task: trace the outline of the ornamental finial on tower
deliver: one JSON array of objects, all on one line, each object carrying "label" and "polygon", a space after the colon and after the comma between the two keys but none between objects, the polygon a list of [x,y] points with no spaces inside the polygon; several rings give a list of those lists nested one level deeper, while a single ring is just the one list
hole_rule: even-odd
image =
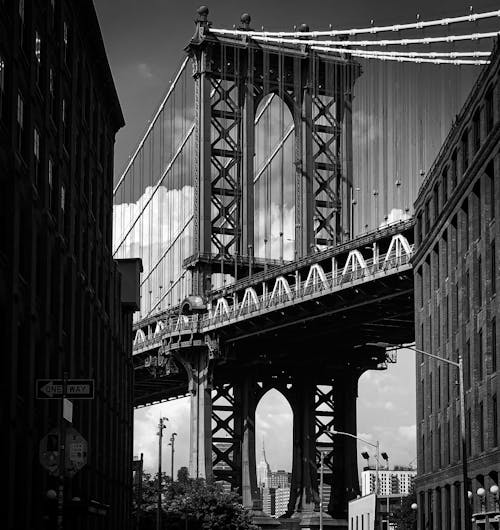
[{"label": "ornamental finial on tower", "polygon": [[240,30],[247,31],[251,30],[250,25],[251,20],[251,16],[247,13],[245,13],[241,15],[240,19],[241,23],[239,27],[237,28]]}]

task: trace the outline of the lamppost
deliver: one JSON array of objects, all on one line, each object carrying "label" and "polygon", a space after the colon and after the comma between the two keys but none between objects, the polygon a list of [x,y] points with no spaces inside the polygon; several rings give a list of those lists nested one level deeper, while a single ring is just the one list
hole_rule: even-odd
[{"label": "lamppost", "polygon": [[353,438],[373,447],[376,449],[376,461],[375,480],[376,484],[375,488],[375,492],[378,496],[379,492],[379,455],[380,451],[379,442],[377,439],[375,444],[357,436],[351,433],[333,430],[331,430],[330,433],[336,435],[342,435],[347,436]]},{"label": "lamppost", "polygon": [[157,497],[157,508],[156,529],[161,530],[161,514],[162,494],[161,485],[162,481],[161,477],[162,469],[162,445],[163,431],[166,427],[165,422],[170,420],[165,417],[160,417],[157,435],[159,436],[158,457],[158,474]]},{"label": "lamppost", "polygon": [[[462,489],[464,509],[462,511],[462,527],[466,530],[471,528],[471,523],[469,511],[468,482],[466,434],[465,411],[464,375],[463,366],[463,359],[461,355],[458,356],[458,362],[453,361],[430,353],[419,349],[413,346],[404,346],[404,347],[413,351],[453,366],[458,368],[459,382],[460,421],[461,444],[462,450],[462,465],[463,487]],[[402,346],[394,346],[388,343],[382,342],[367,343],[366,346],[374,346],[396,350],[403,348]]]},{"label": "lamppost", "polygon": [[169,445],[171,446],[171,472],[172,484],[174,481],[174,457],[175,447],[174,449],[175,441],[175,436],[177,436],[177,433],[173,432],[169,440],[170,441]]}]

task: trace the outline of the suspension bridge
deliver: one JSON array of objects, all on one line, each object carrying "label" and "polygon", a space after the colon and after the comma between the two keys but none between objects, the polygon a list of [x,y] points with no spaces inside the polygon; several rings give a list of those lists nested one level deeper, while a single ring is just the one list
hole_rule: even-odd
[{"label": "suspension bridge", "polygon": [[356,442],[331,435],[331,428],[355,434],[357,382],[364,370],[385,368],[394,359],[374,343],[412,343],[414,334],[412,253],[413,247],[412,203],[417,190],[445,138],[466,95],[491,52],[492,41],[498,34],[498,11],[394,25],[342,30],[311,31],[305,24],[291,31],[269,32],[252,30],[250,15],[243,15],[237,29],[216,29],[210,21],[208,8],[199,8],[195,34],[186,47],[186,57],[114,189],[114,257],[142,257],[144,271],[141,282],[141,309],[135,325],[134,362],[136,407],[186,395],[191,396],[190,434],[190,475],[227,481],[265,525],[257,488],[255,460],[255,410],[259,400],[270,388],[277,388],[290,403],[294,416],[292,483],[288,514],[305,527],[317,518],[319,451],[325,450],[326,481],[331,487],[327,524],[346,527],[347,502],[358,494]]}]

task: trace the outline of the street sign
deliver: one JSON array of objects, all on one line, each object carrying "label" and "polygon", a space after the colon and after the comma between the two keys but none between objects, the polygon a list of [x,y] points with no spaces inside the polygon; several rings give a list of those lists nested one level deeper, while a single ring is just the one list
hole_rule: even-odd
[{"label": "street sign", "polygon": [[59,399],[62,397],[66,397],[74,399],[94,399],[94,379],[66,379],[66,391],[63,396],[63,379],[38,379],[36,382],[36,399]]},{"label": "street sign", "polygon": [[79,432],[72,427],[66,429],[66,464],[65,468],[66,476],[72,477],[74,475],[87,464],[87,449],[88,447],[87,442]]},{"label": "street sign", "polygon": [[42,466],[52,475],[58,475],[59,471],[59,430],[56,428],[50,431],[47,435],[42,438],[39,445],[39,459]]},{"label": "street sign", "polygon": [[[64,429],[66,442],[65,449],[65,476],[72,477],[87,464],[87,452],[88,446],[87,442],[79,432],[71,426]],[[39,459],[42,466],[52,475],[57,476],[59,472],[59,428],[54,428],[40,441],[39,450]]]}]

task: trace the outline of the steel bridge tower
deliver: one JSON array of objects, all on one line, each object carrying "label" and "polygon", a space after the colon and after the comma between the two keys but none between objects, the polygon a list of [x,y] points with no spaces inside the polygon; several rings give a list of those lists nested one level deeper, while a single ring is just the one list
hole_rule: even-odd
[{"label": "steel bridge tower", "polygon": [[[192,271],[194,299],[199,299],[212,289],[211,275],[217,273],[230,274],[240,279],[257,266],[254,257],[254,192],[255,116],[258,105],[269,93],[278,95],[291,112],[294,124],[295,256],[300,260],[320,248],[345,242],[351,235],[350,205],[352,181],[352,91],[361,67],[347,55],[320,54],[302,46],[259,44],[247,37],[222,37],[211,34],[207,8],[199,8],[195,36],[185,49],[192,60],[195,83],[196,155],[194,181],[194,252],[183,264]],[[363,357],[360,350],[352,357],[342,355],[334,363],[326,357],[318,363],[304,357],[306,349],[322,350],[322,339],[300,339],[275,344],[244,369],[234,369],[235,363],[224,364],[223,357],[253,355],[263,345],[250,339],[239,344],[236,350],[223,346],[224,336],[206,334],[203,345],[171,350],[188,375],[191,398],[191,423],[190,474],[194,476],[226,481],[243,496],[244,504],[258,514],[262,510],[256,476],[255,433],[255,411],[260,398],[270,387],[280,390],[293,409],[293,465],[289,515],[299,518],[306,527],[318,514],[318,470],[320,438],[330,428],[351,432],[356,432],[357,380],[364,370],[375,367],[383,357]],[[322,442],[328,450],[325,463],[330,475],[331,495],[328,511],[341,527],[346,527],[347,501],[358,493],[356,445],[351,439]],[[240,29],[250,30],[250,16],[242,15]],[[280,359],[271,367],[273,355]]]},{"label": "steel bridge tower", "polygon": [[[193,62],[195,85],[195,103],[197,144],[194,183],[194,253],[184,261],[193,274],[193,293],[202,295],[211,288],[211,274],[221,272],[240,278],[247,275],[254,251],[254,195],[255,113],[260,102],[270,94],[277,94],[289,109],[293,119],[295,138],[294,169],[295,207],[295,258],[302,258],[320,247],[336,245],[351,236],[352,140],[351,104],[354,82],[360,74],[360,66],[345,55],[320,54],[303,47],[258,43],[246,37],[222,37],[211,34],[207,8],[199,8],[196,32],[186,49]],[[250,30],[250,15],[242,15],[240,29]]]}]

